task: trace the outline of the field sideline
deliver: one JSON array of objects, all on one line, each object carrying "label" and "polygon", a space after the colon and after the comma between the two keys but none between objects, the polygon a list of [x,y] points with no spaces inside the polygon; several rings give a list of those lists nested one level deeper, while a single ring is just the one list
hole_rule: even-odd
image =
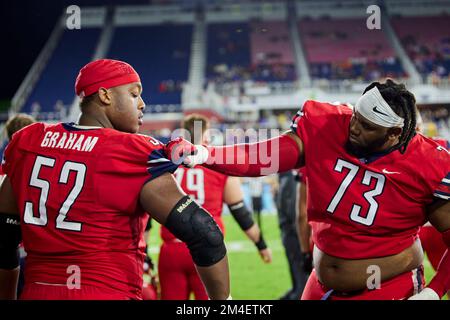
[{"label": "field sideline", "polygon": [[[275,300],[282,296],[291,287],[290,278],[287,261],[281,241],[277,216],[272,214],[262,216],[262,227],[264,234],[266,240],[273,253],[273,260],[272,264],[264,264],[260,258],[254,245],[249,241],[230,215],[225,215],[224,220],[226,228],[225,236],[228,252],[231,277],[231,294],[235,300],[243,299],[256,300]],[[149,245],[150,243],[150,254],[155,263],[157,262],[160,241],[159,236],[159,225],[155,222],[151,231]],[[434,272],[426,258],[424,262],[426,279],[430,280]]]}]

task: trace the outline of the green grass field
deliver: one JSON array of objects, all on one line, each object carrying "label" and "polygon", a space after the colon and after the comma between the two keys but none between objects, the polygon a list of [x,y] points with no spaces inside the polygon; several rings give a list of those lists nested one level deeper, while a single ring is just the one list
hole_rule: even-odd
[{"label": "green grass field", "polygon": [[[225,238],[227,245],[230,269],[231,281],[231,294],[235,300],[243,299],[256,300],[275,300],[282,296],[285,292],[291,288],[289,271],[287,261],[281,241],[277,217],[276,215],[264,215],[262,219],[262,225],[265,238],[273,253],[273,262],[270,264],[264,264],[258,254],[256,247],[249,241],[230,215],[226,215],[224,218],[226,229],[226,234]],[[150,240],[151,256],[155,263],[157,262],[160,241],[159,238],[159,226],[155,223],[151,233]],[[430,280],[434,273],[427,259],[424,262],[426,279]]]}]

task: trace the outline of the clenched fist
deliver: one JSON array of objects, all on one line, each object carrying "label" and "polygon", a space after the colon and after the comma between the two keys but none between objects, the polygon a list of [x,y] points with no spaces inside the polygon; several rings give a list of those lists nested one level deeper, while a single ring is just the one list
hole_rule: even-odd
[{"label": "clenched fist", "polygon": [[164,148],[165,153],[169,160],[176,164],[182,164],[188,167],[192,167],[196,165],[202,164],[206,162],[208,158],[208,152],[207,148],[201,145],[195,145],[185,139],[181,137],[177,137],[166,144]]}]

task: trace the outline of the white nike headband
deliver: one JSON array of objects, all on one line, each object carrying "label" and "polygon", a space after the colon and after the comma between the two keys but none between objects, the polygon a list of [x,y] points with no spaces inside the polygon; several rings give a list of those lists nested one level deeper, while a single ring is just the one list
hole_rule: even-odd
[{"label": "white nike headband", "polygon": [[389,128],[394,127],[404,127],[404,119],[396,114],[382,96],[377,87],[374,87],[362,95],[358,100],[355,106],[355,110],[365,118],[370,121],[380,126]]}]

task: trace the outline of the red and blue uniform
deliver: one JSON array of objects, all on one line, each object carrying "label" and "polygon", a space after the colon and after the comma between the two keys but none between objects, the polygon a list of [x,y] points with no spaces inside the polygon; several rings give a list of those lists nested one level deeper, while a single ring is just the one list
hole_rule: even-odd
[{"label": "red and blue uniform", "polygon": [[141,208],[139,201],[140,191],[145,183],[167,172],[174,172],[177,166],[165,158],[162,144],[148,136],[124,133],[108,128],[83,128],[68,124],[51,125],[36,123],[17,132],[5,151],[3,169],[11,181],[20,214],[24,248],[27,252],[24,289],[21,299],[141,299],[143,279],[143,268],[145,243],[143,236],[149,215]]},{"label": "red and blue uniform", "polygon": [[[419,134],[411,140],[405,153],[401,154],[398,150],[385,154],[375,155],[369,158],[358,158],[346,151],[352,110],[344,105],[336,105],[308,100],[294,118],[291,128],[302,139],[305,156],[305,166],[308,173],[308,220],[312,227],[312,236],[315,245],[328,255],[346,259],[364,259],[382,257],[397,254],[411,246],[418,236],[418,231],[427,219],[425,208],[437,198],[448,200],[450,196],[448,180],[450,176],[450,154],[435,142]],[[391,292],[387,290],[385,298],[390,299]],[[309,281],[315,281],[312,276]]]}]

